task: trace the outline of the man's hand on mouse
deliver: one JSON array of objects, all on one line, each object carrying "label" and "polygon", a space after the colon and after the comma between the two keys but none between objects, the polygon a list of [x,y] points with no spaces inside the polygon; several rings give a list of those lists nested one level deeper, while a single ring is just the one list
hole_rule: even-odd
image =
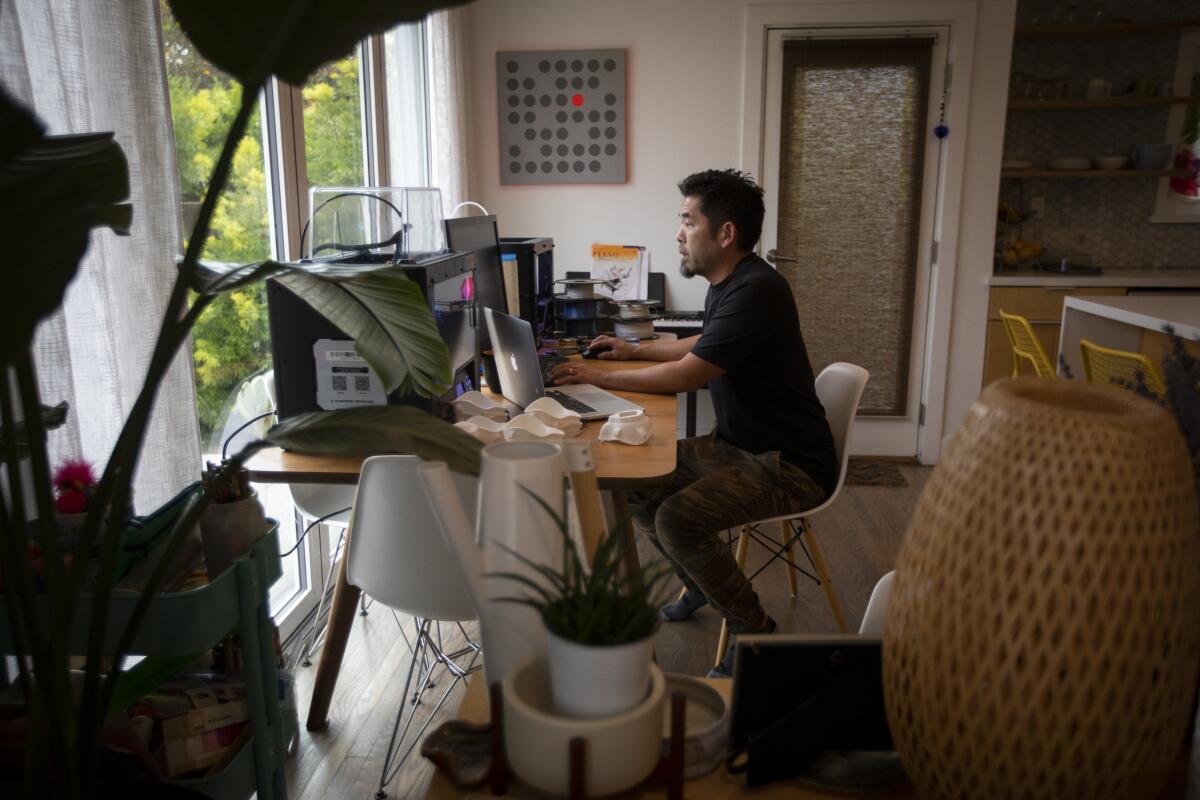
[{"label": "man's hand on mouse", "polygon": [[607,335],[600,335],[591,342],[588,349],[597,354],[600,359],[611,360],[628,360],[634,358],[637,346],[623,339]]},{"label": "man's hand on mouse", "polygon": [[577,361],[572,361],[556,365],[550,370],[549,375],[555,383],[560,385],[575,384],[588,384],[603,387],[607,373],[593,366]]}]

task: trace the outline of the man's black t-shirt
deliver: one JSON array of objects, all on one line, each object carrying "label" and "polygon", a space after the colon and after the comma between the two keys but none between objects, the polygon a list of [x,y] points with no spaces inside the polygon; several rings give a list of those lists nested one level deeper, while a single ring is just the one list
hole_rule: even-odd
[{"label": "man's black t-shirt", "polygon": [[836,480],[836,456],[832,437],[822,405],[815,393],[813,372],[801,333],[797,311],[787,280],[762,259],[752,254],[743,259],[727,279],[709,287],[705,302],[702,336],[690,352],[726,371],[709,385],[715,412],[718,436],[753,454],[779,450],[783,458],[804,470],[818,484],[830,492]]}]

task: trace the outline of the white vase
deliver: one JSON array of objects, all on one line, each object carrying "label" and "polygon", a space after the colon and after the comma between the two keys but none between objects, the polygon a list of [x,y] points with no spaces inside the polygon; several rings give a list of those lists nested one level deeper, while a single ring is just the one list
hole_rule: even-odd
[{"label": "white vase", "polygon": [[559,445],[542,442],[501,442],[486,446],[482,452],[478,519],[479,541],[483,551],[486,601],[480,618],[487,682],[499,682],[514,665],[547,651],[544,625],[534,608],[500,599],[526,596],[530,590],[514,580],[497,577],[496,573],[516,573],[544,583],[544,578],[512,554],[512,550],[536,563],[561,569],[564,539],[558,524],[539,503],[538,499],[561,516],[564,512],[564,462]]},{"label": "white vase", "polygon": [[250,545],[263,536],[267,529],[265,514],[256,493],[252,492],[248,497],[231,503],[211,503],[200,516],[200,527],[206,568],[210,581],[214,580],[230,566],[236,558],[248,552]]},{"label": "white vase", "polygon": [[587,645],[568,640],[548,631],[548,656],[552,695],[555,705],[563,715],[575,717],[608,717],[626,712],[645,700],[650,687],[653,646],[653,636],[621,645]]}]

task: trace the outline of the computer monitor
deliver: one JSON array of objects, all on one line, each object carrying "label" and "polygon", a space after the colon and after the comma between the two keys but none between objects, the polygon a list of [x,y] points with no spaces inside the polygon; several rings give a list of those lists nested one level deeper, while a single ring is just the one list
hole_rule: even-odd
[{"label": "computer monitor", "polygon": [[[474,253],[474,283],[475,299],[479,309],[490,308],[501,313],[508,313],[501,268],[501,256],[496,217],[492,215],[448,219],[444,221],[447,245],[450,250]],[[477,326],[481,349],[490,345],[486,326],[481,323]]]}]

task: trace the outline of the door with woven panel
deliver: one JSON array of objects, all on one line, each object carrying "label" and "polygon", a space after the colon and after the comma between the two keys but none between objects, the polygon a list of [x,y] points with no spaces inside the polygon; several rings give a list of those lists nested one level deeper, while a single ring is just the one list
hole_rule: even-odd
[{"label": "door with woven panel", "polygon": [[791,283],[814,371],[841,360],[864,366],[870,373],[851,444],[852,453],[909,457],[917,454],[930,289],[930,265],[936,258],[933,232],[939,181],[940,141],[934,132],[947,86],[945,31],[935,26],[926,28],[842,28],[773,30],[769,33],[764,116],[763,183],[768,199],[761,251]]}]

